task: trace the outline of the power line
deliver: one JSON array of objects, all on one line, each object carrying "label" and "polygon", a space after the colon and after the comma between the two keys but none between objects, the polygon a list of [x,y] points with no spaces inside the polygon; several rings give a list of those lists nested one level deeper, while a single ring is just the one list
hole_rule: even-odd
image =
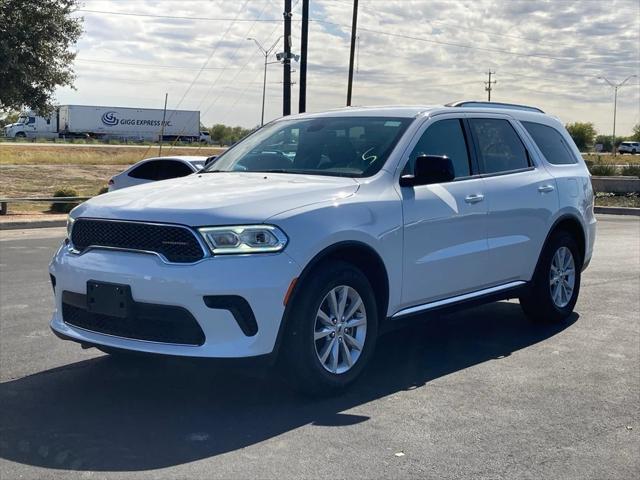
[{"label": "power line", "polygon": [[[169,120],[173,116],[195,84],[211,59],[216,52],[221,42],[229,32],[235,23],[235,20],[230,22],[226,30],[223,34],[217,41],[214,46],[209,55],[203,64],[174,108]],[[235,17],[238,18],[245,8],[249,0],[245,0],[241,7]],[[145,152],[143,158],[148,154],[151,144]],[[180,137],[179,135],[173,143],[172,148],[177,142]]]},{"label": "power line", "polygon": [[[195,67],[174,65],[160,64],[137,63],[129,62],[125,62],[115,61],[100,59],[95,59],[75,58],[76,61],[101,64],[111,64],[129,66],[141,68],[152,68],[175,69],[198,70],[202,69],[202,67]],[[229,69],[229,67],[207,67],[203,70],[218,70]]]},{"label": "power line", "polygon": [[[540,53],[525,54],[504,49],[485,47],[434,40],[402,34],[382,31],[369,28],[359,27],[359,30],[389,36],[460,48],[499,53],[521,57],[536,58],[564,61],[568,61],[572,60],[571,58],[563,57]],[[282,19],[254,19],[256,18],[243,19],[201,17],[166,15],[149,14],[105,11],[100,10],[78,9],[77,12],[138,17],[186,20],[220,21],[243,22],[280,22]],[[632,65],[616,64],[611,64],[587,61],[581,63],[591,65],[621,68],[638,68]],[[494,35],[533,41],[540,43],[548,43],[520,36],[494,33],[487,31],[476,29],[476,31]],[[350,26],[324,20],[316,19],[309,19],[313,22],[332,25],[350,29]],[[300,21],[299,18],[293,21]]]},{"label": "power line", "polygon": [[264,19],[244,18],[240,19],[216,17],[218,18],[204,17],[184,16],[168,15],[148,14],[128,12],[123,12],[107,11],[87,9],[79,9],[74,12],[78,12],[94,14],[115,15],[123,16],[140,17],[185,20],[210,21],[220,21],[243,22],[251,22],[255,21],[266,22],[281,22],[281,19]]},{"label": "power line", "polygon": [[[490,35],[509,38],[526,40],[540,44],[555,45],[555,43],[547,42],[532,38],[523,36],[508,34],[494,32],[487,30],[479,29],[472,27],[465,26],[463,27],[464,31],[473,31]],[[458,23],[451,23],[440,20],[430,19],[426,23],[433,24],[437,24],[455,28],[459,31],[462,26]],[[382,13],[376,8],[371,8],[367,6],[361,6],[360,8],[366,11],[373,12],[377,14]],[[350,1],[335,0],[331,1],[345,5],[351,5]]]},{"label": "power line", "polygon": [[[235,19],[229,24],[226,30],[216,43],[214,47],[198,72],[176,106],[175,109],[176,109],[180,106],[191,89],[204,70],[211,59],[215,53],[216,53],[221,41],[226,37],[235,23]],[[235,18],[237,19],[244,10],[249,0],[245,0],[238,12]]]},{"label": "power line", "polygon": [[[204,117],[223,95],[226,89],[231,85],[235,85],[235,80],[245,69],[251,62],[252,59],[250,55],[247,60],[230,81],[219,93],[203,112],[202,115]],[[267,37],[270,42],[272,37],[277,30],[281,25],[276,25],[274,29],[271,31]]]},{"label": "power line", "polygon": [[[210,85],[207,91],[199,103],[197,107],[199,109],[205,101],[205,99],[209,96],[217,82],[222,76],[229,69],[225,66],[213,81]],[[236,60],[236,56],[241,46],[240,42],[231,55],[230,59]],[[260,18],[266,9],[271,3],[270,2],[264,6],[258,15],[258,19]],[[254,27],[256,23],[255,21],[243,37],[246,38],[250,34]],[[234,68],[234,70],[242,70],[238,68]]]},{"label": "power line", "polygon": [[[362,27],[359,27],[359,30],[394,37],[435,44],[473,50],[484,51],[495,53],[501,53],[521,57],[546,59],[562,61],[569,61],[573,59],[565,57],[558,57],[551,55],[539,53],[534,53],[528,54],[516,52],[509,50],[486,47],[480,47],[471,45],[446,42],[403,34],[389,32]],[[631,65],[609,64],[576,60],[585,65],[591,65],[621,68],[639,68]],[[344,28],[349,28],[351,26],[328,21],[315,19],[310,19],[312,22],[337,26]]]}]

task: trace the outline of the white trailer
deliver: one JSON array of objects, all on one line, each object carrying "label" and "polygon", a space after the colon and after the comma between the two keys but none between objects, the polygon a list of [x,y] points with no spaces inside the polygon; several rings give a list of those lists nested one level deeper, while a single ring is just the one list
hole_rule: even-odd
[{"label": "white trailer", "polygon": [[173,110],[151,109],[120,107],[61,105],[48,117],[39,116],[31,112],[25,112],[20,115],[18,122],[5,127],[6,137],[29,138],[89,138],[156,141],[163,135],[164,140],[173,140],[198,141],[200,137],[200,111]]}]

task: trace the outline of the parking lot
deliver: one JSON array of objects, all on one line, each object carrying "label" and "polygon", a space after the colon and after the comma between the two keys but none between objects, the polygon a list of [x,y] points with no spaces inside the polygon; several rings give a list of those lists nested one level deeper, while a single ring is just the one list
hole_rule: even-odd
[{"label": "parking lot", "polygon": [[516,301],[495,303],[393,332],[382,337],[371,367],[353,389],[339,398],[313,400],[294,394],[267,368],[159,358],[135,358],[124,361],[56,339],[47,327],[53,303],[46,265],[64,235],[64,228],[0,232],[0,479],[35,478],[400,478],[637,478],[640,466],[640,218],[601,215],[593,263],[585,273],[576,313],[566,324],[541,326],[527,323]]}]

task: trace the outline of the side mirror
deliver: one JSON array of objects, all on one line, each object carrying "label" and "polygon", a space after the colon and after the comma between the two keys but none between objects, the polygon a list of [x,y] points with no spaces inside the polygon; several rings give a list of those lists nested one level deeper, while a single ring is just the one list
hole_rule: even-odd
[{"label": "side mirror", "polygon": [[438,183],[448,182],[454,180],[455,176],[454,168],[451,159],[445,156],[426,155],[425,156],[416,157],[414,171],[413,175],[403,175],[400,179],[400,185],[403,187],[408,187]]}]

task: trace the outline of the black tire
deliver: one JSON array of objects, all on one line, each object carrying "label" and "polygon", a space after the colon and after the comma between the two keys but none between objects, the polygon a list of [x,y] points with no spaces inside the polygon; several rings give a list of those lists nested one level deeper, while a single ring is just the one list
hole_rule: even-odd
[{"label": "black tire", "polygon": [[[520,297],[520,304],[526,316],[531,320],[537,322],[554,323],[561,322],[571,315],[576,304],[580,289],[581,273],[583,259],[577,244],[572,235],[562,229],[551,235],[539,259],[530,287],[527,292]],[[551,263],[556,252],[563,247],[568,248],[573,256],[575,275],[575,281],[573,291],[569,300],[565,306],[559,307],[554,301],[552,297],[550,282]]]},{"label": "black tire", "polygon": [[[366,276],[355,266],[343,261],[326,261],[310,273],[302,285],[296,288],[282,342],[282,349],[279,362],[285,376],[293,388],[305,394],[315,396],[326,396],[333,395],[343,390],[355,381],[368,363],[374,351],[378,330],[378,312],[373,290]],[[361,298],[366,312],[366,334],[360,356],[350,369],[342,373],[333,373],[324,368],[316,352],[314,337],[316,315],[326,295],[334,288],[343,285],[353,288]]]},{"label": "black tire", "polygon": [[26,133],[22,132],[17,132],[15,136],[17,138],[26,138]]}]

